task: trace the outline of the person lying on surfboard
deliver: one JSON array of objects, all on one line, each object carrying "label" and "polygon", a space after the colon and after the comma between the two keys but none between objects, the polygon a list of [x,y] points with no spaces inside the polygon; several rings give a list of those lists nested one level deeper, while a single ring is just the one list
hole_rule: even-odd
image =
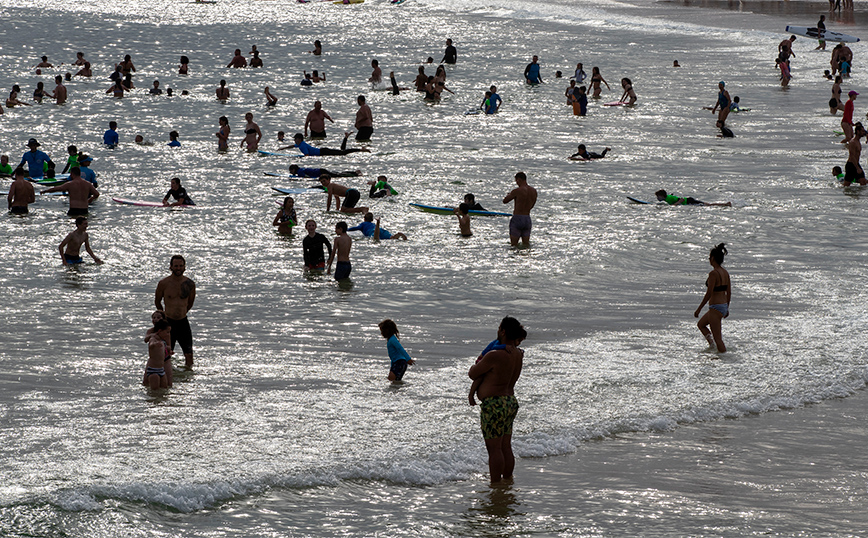
[{"label": "person lying on surfboard", "polygon": [[689,197],[681,197],[674,195],[667,194],[665,190],[661,189],[655,192],[655,195],[658,201],[665,202],[669,205],[687,205],[710,206],[722,206],[731,207],[731,202],[713,203],[708,203]]},{"label": "person lying on surfboard", "polygon": [[569,157],[570,160],[585,161],[604,158],[611,149],[610,147],[606,147],[601,154],[596,153],[592,152],[588,152],[584,143],[577,146],[578,152],[574,154]]}]

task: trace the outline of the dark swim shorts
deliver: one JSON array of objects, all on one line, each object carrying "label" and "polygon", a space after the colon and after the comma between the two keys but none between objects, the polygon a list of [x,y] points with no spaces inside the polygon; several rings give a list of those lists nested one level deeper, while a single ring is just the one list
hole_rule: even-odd
[{"label": "dark swim shorts", "polygon": [[530,237],[532,226],[532,224],[530,216],[524,215],[513,215],[509,224],[509,230],[510,236],[517,237]]},{"label": "dark swim shorts", "polygon": [[87,216],[88,214],[88,208],[69,208],[68,213],[67,211],[67,216],[72,217],[83,216]]},{"label": "dark swim shorts", "polygon": [[350,262],[338,261],[336,267],[334,277],[335,280],[342,280],[348,278],[351,272],[352,267]]},{"label": "dark swim shorts", "polygon": [[402,380],[408,366],[408,362],[404,359],[400,359],[391,363],[390,372],[394,374],[396,381]]},{"label": "dark swim shorts", "polygon": [[482,400],[480,417],[483,436],[485,440],[498,438],[507,435],[512,435],[513,423],[519,409],[519,405],[514,395],[491,396]]},{"label": "dark swim shorts", "polygon": [[166,318],[171,328],[170,337],[170,348],[174,349],[176,342],[178,343],[185,354],[189,354],[193,353],[192,336],[191,328],[187,317],[180,320]]},{"label": "dark swim shorts", "polygon": [[360,199],[360,192],[356,189],[351,188],[346,191],[345,197],[342,203],[342,207],[347,208],[354,208]]}]

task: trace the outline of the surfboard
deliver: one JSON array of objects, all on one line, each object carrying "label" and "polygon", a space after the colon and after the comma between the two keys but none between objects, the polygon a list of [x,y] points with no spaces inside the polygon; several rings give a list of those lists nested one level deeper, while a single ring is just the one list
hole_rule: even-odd
[{"label": "surfboard", "polygon": [[289,195],[294,194],[304,194],[323,193],[325,192],[322,187],[302,188],[292,188],[270,187],[274,190],[280,193]]},{"label": "surfboard", "polygon": [[[815,39],[819,39],[819,30],[815,27],[786,26],[785,32]],[[823,39],[827,41],[838,42],[859,42],[860,38],[846,34],[826,30],[823,34]]]},{"label": "surfboard", "polygon": [[603,106],[622,106],[628,104],[627,102],[618,101],[615,101],[611,102],[603,103]]},{"label": "surfboard", "polygon": [[278,177],[286,179],[295,180],[307,180],[316,181],[316,178],[312,178],[294,175],[287,172],[264,172],[264,175],[271,177]]},{"label": "surfboard", "polygon": [[271,152],[260,150],[258,150],[258,153],[262,155],[270,156],[289,157],[303,157],[306,155],[302,154],[287,154]]},{"label": "surfboard", "polygon": [[193,205],[185,205],[183,204],[179,206],[166,206],[161,202],[156,202],[136,200],[127,199],[112,197],[113,201],[120,204],[137,206],[148,207],[198,207]]},{"label": "surfboard", "polygon": [[[414,203],[410,203],[410,205],[422,211],[442,215],[454,215],[454,208],[428,205]],[[478,216],[513,216],[509,213],[490,211],[470,210],[467,214]]]},{"label": "surfboard", "polygon": [[366,0],[336,0],[332,3],[337,4],[359,4],[364,2]]},{"label": "surfboard", "polygon": [[[66,196],[69,194],[66,192],[60,192],[42,193],[37,191],[36,193],[35,191],[35,196]],[[10,193],[7,191],[0,191],[0,196],[6,196]]]},{"label": "surfboard", "polygon": [[634,203],[641,204],[649,205],[651,203],[646,201],[641,200],[628,196],[627,195],[627,199]]}]

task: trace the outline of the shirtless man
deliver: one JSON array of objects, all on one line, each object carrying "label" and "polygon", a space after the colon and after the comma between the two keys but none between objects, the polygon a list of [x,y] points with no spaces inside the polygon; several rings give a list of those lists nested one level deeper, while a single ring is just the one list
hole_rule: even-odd
[{"label": "shirtless man", "polygon": [[63,85],[63,77],[57,75],[54,79],[54,91],[51,95],[54,99],[57,104],[61,105],[66,102],[66,86]]},{"label": "shirtless man", "polygon": [[7,198],[9,211],[14,214],[21,215],[25,215],[29,213],[28,205],[35,202],[35,192],[32,183],[24,179],[24,170],[20,167],[15,170],[15,178],[10,186]]},{"label": "shirtless man", "polygon": [[782,61],[786,61],[791,56],[795,57],[796,56],[792,49],[792,43],[796,40],[796,36],[793,35],[789,38],[784,40],[779,44],[778,49],[779,54],[778,58]]},{"label": "shirtless man", "polygon": [[89,237],[86,231],[88,226],[88,219],[82,215],[75,219],[76,230],[68,234],[64,240],[59,245],[59,252],[63,264],[79,264],[83,261],[80,255],[81,246],[84,245],[87,252],[94,260],[98,265],[103,263],[100,259],[96,257],[91,248],[89,242]]},{"label": "shirtless man", "polygon": [[498,329],[497,338],[506,348],[487,352],[469,371],[468,376],[474,380],[482,378],[477,394],[482,401],[480,415],[481,428],[489,457],[489,467],[491,483],[496,484],[512,478],[515,464],[515,460],[511,445],[513,425],[519,406],[514,394],[514,387],[521,373],[523,362],[523,350],[516,346],[528,335],[516,318],[504,317]]},{"label": "shirtless man", "polygon": [[334,248],[330,254],[327,264],[327,274],[331,274],[332,263],[336,254],[337,260],[337,264],[334,276],[334,280],[339,281],[348,278],[352,269],[349,256],[352,244],[352,240],[347,233],[347,223],[343,221],[336,223],[335,232],[337,236],[334,241]]},{"label": "shirtless man", "polygon": [[41,59],[42,61],[38,64],[35,66],[38,68],[52,68],[55,66],[49,62],[48,61],[48,57],[46,56],[42,56]]},{"label": "shirtless man", "polygon": [[[368,207],[354,207],[360,198],[360,192],[356,189],[332,182],[330,176],[326,174],[322,174],[319,179],[322,185],[327,191],[327,211],[330,211],[332,198],[334,198],[336,207],[338,207],[340,212],[347,213],[368,213]],[[344,200],[342,205],[339,197],[343,196]]]},{"label": "shirtless man", "polygon": [[161,388],[168,388],[169,384],[169,376],[166,371],[166,366],[171,367],[171,362],[166,363],[166,343],[171,337],[171,331],[169,323],[165,320],[161,319],[154,323],[153,332],[150,333],[147,341],[149,356],[144,377],[145,384],[153,390]]},{"label": "shirtless man", "polygon": [[527,184],[527,175],[523,172],[518,172],[515,176],[515,181],[518,186],[509,193],[503,200],[504,204],[514,201],[514,206],[513,215],[510,221],[509,228],[511,246],[517,246],[520,238],[524,246],[529,246],[529,240],[532,224],[529,214],[536,202],[538,194],[536,190]]},{"label": "shirtless man", "polygon": [[247,66],[247,61],[242,55],[240,49],[235,49],[234,56],[226,67],[237,68],[243,68]]},{"label": "shirtless man", "polygon": [[69,204],[69,209],[66,215],[71,217],[87,215],[89,206],[94,201],[101,195],[93,184],[82,178],[80,167],[76,166],[70,169],[70,181],[42,191],[41,194],[52,192],[68,192]]},{"label": "shirtless man", "polygon": [[370,140],[373,133],[373,122],[371,109],[366,103],[366,99],[364,95],[360,95],[357,99],[359,107],[354,125],[358,132],[355,138],[358,141]]},{"label": "shirtless man", "polygon": [[382,71],[378,64],[378,60],[375,59],[371,61],[371,66],[373,69],[371,77],[367,80],[371,83],[376,86],[382,84]]},{"label": "shirtless man", "polygon": [[861,186],[868,184],[864,171],[859,163],[862,149],[861,141],[861,137],[867,134],[861,123],[856,123],[853,137],[848,144],[849,153],[847,161],[845,165],[845,173],[842,185],[846,187],[850,185],[854,182],[858,182]]},{"label": "shirtless man", "polygon": [[332,123],[334,123],[333,119],[324,111],[322,109],[322,103],[319,101],[315,101],[314,105],[314,109],[309,112],[306,118],[304,129],[304,136],[308,137],[308,127],[310,127],[310,136],[314,138],[325,138],[327,137],[324,120],[327,119]]},{"label": "shirtless man", "polygon": [[171,330],[170,350],[174,350],[175,342],[179,343],[184,353],[186,366],[190,368],[193,364],[193,357],[192,334],[187,315],[192,308],[195,300],[196,289],[194,281],[182,275],[187,267],[184,258],[179,255],[173,255],[170,261],[170,269],[172,274],[159,282],[155,294],[155,304],[157,309],[165,311]]}]

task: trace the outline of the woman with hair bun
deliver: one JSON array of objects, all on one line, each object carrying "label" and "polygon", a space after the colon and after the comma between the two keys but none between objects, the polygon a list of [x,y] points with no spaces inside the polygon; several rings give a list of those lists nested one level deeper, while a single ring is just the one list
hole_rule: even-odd
[{"label": "woman with hair bun", "polygon": [[712,348],[716,346],[719,352],[725,352],[726,348],[723,342],[721,334],[721,320],[729,316],[729,306],[731,298],[731,283],[729,274],[722,266],[727,251],[723,242],[710,251],[709,262],[713,269],[709,273],[706,281],[707,291],[701,303],[695,312],[693,317],[698,317],[704,305],[708,302],[709,308],[703,317],[698,321],[697,326]]}]

